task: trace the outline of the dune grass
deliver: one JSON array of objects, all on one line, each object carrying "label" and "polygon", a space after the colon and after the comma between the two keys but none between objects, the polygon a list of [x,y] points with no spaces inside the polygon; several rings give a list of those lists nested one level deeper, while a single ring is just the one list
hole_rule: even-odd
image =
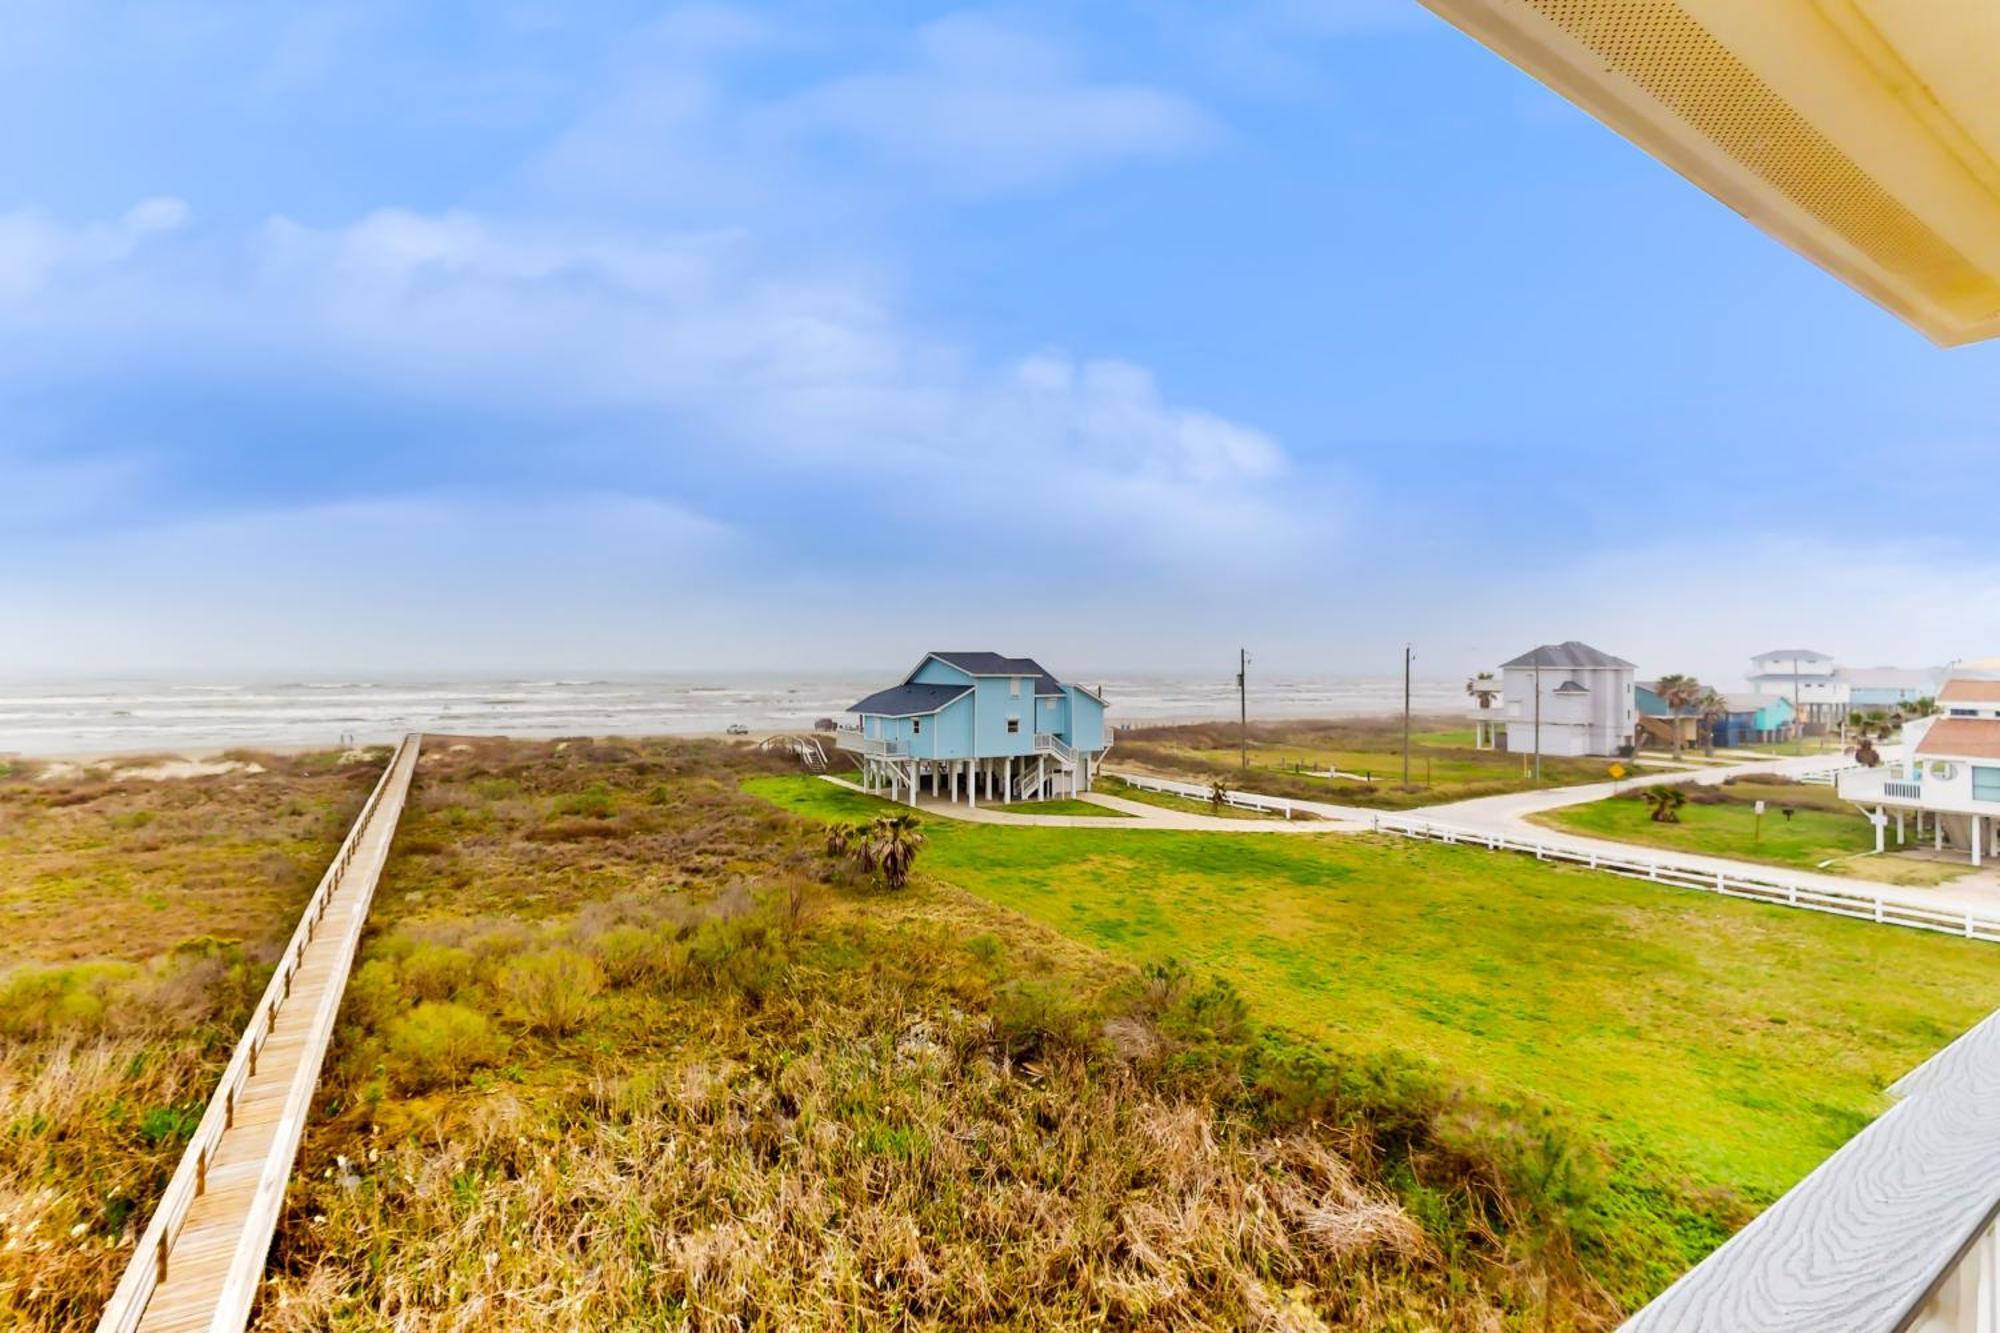
[{"label": "dune grass", "polygon": [[[1601,1328],[1614,1311],[1570,1259],[1561,1201],[1514,1184],[1563,1173],[1536,1145],[1481,1131],[1468,1109],[1399,1065],[1334,1061],[1261,1030],[1231,986],[1170,963],[1135,967],[925,875],[901,893],[883,891],[827,852],[824,830],[737,789],[781,761],[696,743],[476,744],[440,749],[422,770],[382,886],[273,1255],[264,1319],[269,1328],[656,1327],[934,1327]],[[862,812],[882,805],[812,780]]]},{"label": "dune grass", "polygon": [[[1532,817],[1550,827],[1670,850],[1711,855],[1909,886],[1938,885],[1968,872],[1970,866],[1874,855],[1875,835],[1869,820],[1827,788],[1800,784],[1737,782],[1714,786],[1685,786],[1690,800],[1677,810],[1678,822],[1654,821],[1640,786],[1604,800],[1565,808]],[[1767,809],[1760,820],[1754,802],[1764,800]]]},{"label": "dune grass", "polygon": [[299,909],[380,770],[380,758],[251,756],[258,770],[162,781],[119,779],[108,769],[83,769],[50,779],[38,765],[22,764],[0,781],[0,1080],[0,1326],[33,1330],[88,1327],[129,1259],[129,1248],[169,1175]]},{"label": "dune grass", "polygon": [[[928,871],[1123,958],[1178,957],[1230,979],[1259,1015],[1344,1051],[1418,1053],[1487,1098],[1547,1104],[1551,1122],[1594,1143],[1608,1175],[1589,1205],[1609,1234],[1595,1275],[1628,1301],[1655,1290],[1758,1206],[1789,1186],[1885,1107],[1882,1088],[2000,1003],[1992,946],[1662,889],[1483,851],[1353,836],[1274,839],[1194,832],[1124,839],[1084,829],[1009,829],[933,822]],[[869,802],[823,783],[790,780],[752,784],[766,798],[819,818],[856,818]]]}]

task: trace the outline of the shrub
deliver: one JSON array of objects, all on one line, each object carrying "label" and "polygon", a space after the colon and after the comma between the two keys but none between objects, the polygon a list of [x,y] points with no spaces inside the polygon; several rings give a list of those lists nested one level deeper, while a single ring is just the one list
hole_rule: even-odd
[{"label": "shrub", "polygon": [[601,782],[581,792],[569,794],[556,800],[553,809],[557,816],[571,816],[603,820],[613,818],[616,813],[616,802],[608,788]]},{"label": "shrub", "polygon": [[452,1002],[425,1002],[390,1022],[385,1039],[391,1059],[391,1073],[398,1083],[412,1090],[451,1085],[463,1080],[473,1069],[496,1063],[503,1052],[503,1043],[483,1013]]},{"label": "shrub", "polygon": [[618,925],[603,931],[592,940],[591,947],[607,979],[614,985],[625,986],[644,982],[676,979],[686,968],[687,950],[673,939],[670,930],[653,930],[639,925]]},{"label": "shrub", "polygon": [[433,944],[420,944],[401,961],[401,977],[404,988],[417,1000],[443,1000],[452,998],[473,981],[475,974],[475,958],[471,951],[461,947]]},{"label": "shrub", "polygon": [[508,965],[502,975],[503,992],[529,1028],[558,1037],[574,1031],[587,1019],[603,983],[603,975],[593,958],[571,949],[553,949],[524,957]]}]

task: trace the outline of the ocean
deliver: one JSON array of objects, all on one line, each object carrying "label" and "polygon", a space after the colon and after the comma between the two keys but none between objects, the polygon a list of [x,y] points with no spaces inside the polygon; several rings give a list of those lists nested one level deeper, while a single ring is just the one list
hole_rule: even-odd
[{"label": "ocean", "polygon": [[[0,752],[30,756],[203,751],[241,746],[308,747],[388,741],[408,731],[524,737],[717,733],[737,723],[755,732],[810,729],[817,718],[839,718],[848,704],[898,678],[897,670],[875,673],[725,673],[554,679],[395,678],[312,681],[83,680],[0,683]],[[1401,708],[1401,678],[1360,676],[1259,675],[1253,671],[1249,702],[1252,718],[1382,715]],[[1106,692],[1114,723],[1235,718],[1238,706],[1233,676],[1110,675],[1074,677]],[[1459,712],[1468,705],[1461,680],[1415,680],[1412,706],[1420,713]]]}]

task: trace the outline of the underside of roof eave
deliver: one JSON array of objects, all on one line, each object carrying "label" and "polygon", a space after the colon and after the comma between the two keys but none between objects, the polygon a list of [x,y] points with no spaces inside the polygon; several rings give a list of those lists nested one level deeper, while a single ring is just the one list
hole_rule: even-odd
[{"label": "underside of roof eave", "polygon": [[[1962,164],[1985,156],[1969,148],[1970,134],[1940,116],[1914,113],[1908,81],[1894,82],[1829,19],[1829,0],[1761,0],[1753,9],[1719,8],[1721,0],[1421,0],[1426,6],[1608,125],[1768,233],[1945,347],[2000,336],[2000,196],[1983,173]],[[1820,40],[1773,44],[1769,31],[1745,35],[1767,21]]]}]

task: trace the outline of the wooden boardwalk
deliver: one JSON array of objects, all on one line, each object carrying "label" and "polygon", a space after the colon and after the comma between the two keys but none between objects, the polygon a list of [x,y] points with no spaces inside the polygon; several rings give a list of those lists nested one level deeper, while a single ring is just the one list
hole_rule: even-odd
[{"label": "wooden boardwalk", "polygon": [[421,737],[404,739],[312,896],[241,1041],[98,1326],[101,1333],[243,1329],[248,1321],[342,995],[415,768]]}]

